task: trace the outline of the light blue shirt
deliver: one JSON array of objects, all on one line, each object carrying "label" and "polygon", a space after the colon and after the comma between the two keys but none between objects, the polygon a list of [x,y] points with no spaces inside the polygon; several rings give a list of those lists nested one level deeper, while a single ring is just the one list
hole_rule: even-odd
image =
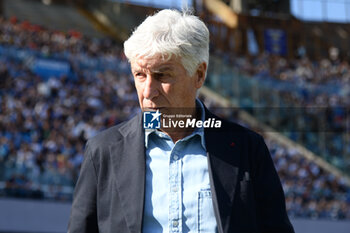
[{"label": "light blue shirt", "polygon": [[[160,131],[154,130],[146,130],[145,135],[146,157],[146,179],[145,202],[143,225],[143,233],[173,232],[180,233],[217,232],[217,226],[213,208],[212,198],[210,187],[207,159],[203,128],[196,128],[193,133],[178,141],[174,144],[171,138],[166,134]],[[204,107],[198,100],[197,102],[201,107],[201,117],[204,121]]]}]

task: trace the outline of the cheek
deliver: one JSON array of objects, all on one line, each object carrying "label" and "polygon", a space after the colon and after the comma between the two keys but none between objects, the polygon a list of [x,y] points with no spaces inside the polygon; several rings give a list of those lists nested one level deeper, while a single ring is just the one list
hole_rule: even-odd
[{"label": "cheek", "polygon": [[195,95],[197,89],[195,85],[195,83],[192,78],[193,77],[189,77],[190,80],[189,80],[183,85],[181,90],[183,94],[184,93],[187,96],[191,96]]},{"label": "cheek", "polygon": [[135,82],[135,87],[138,95],[140,95],[143,91],[143,85],[141,83],[137,82]]},{"label": "cheek", "polygon": [[165,94],[171,94],[175,88],[173,87],[175,86],[167,83],[163,83],[162,85],[161,83],[161,91]]}]

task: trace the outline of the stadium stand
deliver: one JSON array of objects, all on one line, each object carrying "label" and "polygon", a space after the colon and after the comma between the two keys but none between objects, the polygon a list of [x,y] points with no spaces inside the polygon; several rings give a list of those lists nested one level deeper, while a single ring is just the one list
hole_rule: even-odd
[{"label": "stadium stand", "polygon": [[[2,173],[5,178],[5,195],[40,197],[58,199],[71,199],[72,187],[77,176],[82,159],[85,140],[96,134],[100,130],[115,124],[133,115],[136,110],[137,103],[127,63],[120,53],[120,49],[104,39],[96,39],[92,40],[80,36],[78,41],[72,33],[53,32],[25,22],[18,23],[13,17],[11,20],[1,20],[0,52],[1,84],[1,146]],[[48,73],[44,65],[54,65],[57,61],[69,63],[71,71],[63,76],[54,77],[55,73]]]},{"label": "stadium stand", "polygon": [[[303,71],[297,71],[305,69],[301,66],[293,66],[293,62],[303,64],[306,58],[302,58],[291,61],[291,64],[283,65],[289,68],[294,80],[282,80],[273,74],[277,62],[286,63],[285,58],[265,54],[260,56],[261,61],[256,63],[245,56],[228,57],[224,62],[218,59],[213,59],[213,77],[207,80],[208,86],[237,102],[237,104],[251,112],[255,117],[308,148],[348,174],[350,170],[349,158],[350,152],[349,123],[349,87],[345,84],[348,74],[346,66],[342,76],[335,76],[328,83],[320,83],[304,80]],[[328,73],[321,67],[316,71],[318,62],[314,61],[314,67],[307,73]],[[334,67],[328,70],[337,70],[338,64],[347,64],[346,60],[335,62]]]},{"label": "stadium stand", "polygon": [[340,86],[349,82],[350,80],[350,73],[349,75],[350,66],[347,60],[341,60],[338,58],[331,59],[326,57],[318,61],[312,61],[304,54],[296,59],[288,60],[281,56],[275,55],[262,54],[257,56],[247,57],[241,57],[237,59],[232,59],[232,63],[235,67],[239,67],[241,71],[250,76],[257,76],[263,78],[273,78],[278,80],[294,82],[300,84],[310,83],[311,84],[321,84],[336,85]]},{"label": "stadium stand", "polygon": [[[83,157],[83,149],[85,141],[100,131],[130,117],[138,111],[138,105],[128,64],[122,53],[121,48],[110,39],[100,39],[83,35],[76,31],[66,32],[47,29],[27,21],[20,21],[16,18],[0,19],[0,129],[0,195],[6,196],[58,200],[71,200],[72,191]],[[282,181],[285,192],[288,212],[292,217],[335,219],[350,219],[350,189],[344,179],[338,177],[301,155],[301,151],[281,145],[275,141],[267,139],[267,143]],[[266,71],[270,75],[271,69],[260,56],[255,62],[246,57],[236,58],[237,68],[245,70],[248,74],[258,76]],[[297,68],[292,65],[281,66],[284,72],[298,74]],[[214,78],[221,74],[212,69],[208,77],[209,82],[215,82]],[[206,104],[213,108],[218,105],[211,100],[204,97]],[[232,120],[236,120],[236,112],[228,114]],[[267,60],[279,59],[279,63],[283,63],[282,58],[267,57]],[[276,71],[279,78],[283,71]],[[295,61],[303,66],[303,60]],[[311,70],[319,69],[317,64]]]},{"label": "stadium stand", "polygon": [[[61,31],[77,30],[85,35],[96,38],[100,38],[107,37],[103,33],[99,31],[97,25],[92,24],[81,14],[73,7],[68,6],[70,5],[59,4],[55,4],[53,8],[52,5],[46,5],[42,3],[45,1],[37,0],[3,0],[3,14],[7,19],[15,15],[19,20],[24,21],[29,20],[31,23],[39,25]],[[57,0],[49,0],[48,2],[54,3]],[[70,0],[66,0],[66,2],[74,2]],[[64,3],[64,0],[60,1]]]}]

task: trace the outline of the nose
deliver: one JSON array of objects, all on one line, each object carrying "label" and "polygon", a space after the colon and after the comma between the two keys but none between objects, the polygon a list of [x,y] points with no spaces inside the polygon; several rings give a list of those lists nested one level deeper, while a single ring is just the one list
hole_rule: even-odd
[{"label": "nose", "polygon": [[158,96],[159,92],[158,93],[157,85],[158,85],[156,80],[154,80],[154,79],[151,75],[147,75],[143,92],[144,99],[145,98],[149,100],[151,100],[155,97]]}]

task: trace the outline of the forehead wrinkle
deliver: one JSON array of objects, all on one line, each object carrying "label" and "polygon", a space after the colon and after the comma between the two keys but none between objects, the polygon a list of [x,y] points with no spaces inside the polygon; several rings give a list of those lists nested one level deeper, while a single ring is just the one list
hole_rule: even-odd
[{"label": "forehead wrinkle", "polygon": [[143,70],[141,71],[159,72],[172,71],[173,69],[173,64],[171,64],[171,61],[164,61],[159,63],[157,62],[153,62],[151,61],[155,59],[151,59],[150,62],[145,59],[139,59],[132,64],[132,69],[136,71]]},{"label": "forehead wrinkle", "polygon": [[165,67],[158,67],[160,68],[156,71],[163,72],[168,71],[172,71],[173,70],[173,66],[169,64],[165,65],[163,66]]}]

